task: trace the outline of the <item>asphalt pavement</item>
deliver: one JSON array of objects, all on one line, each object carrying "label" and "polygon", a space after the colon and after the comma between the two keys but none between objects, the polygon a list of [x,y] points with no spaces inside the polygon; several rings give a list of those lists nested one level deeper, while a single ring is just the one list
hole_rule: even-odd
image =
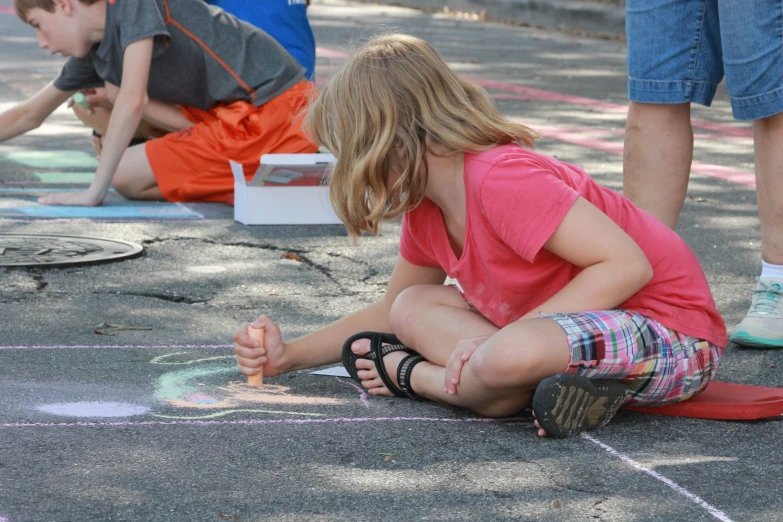
[{"label": "asphalt pavement", "polygon": [[[275,318],[288,338],[299,336],[381,297],[398,251],[399,224],[389,223],[380,235],[352,243],[341,226],[246,226],[233,221],[232,207],[216,204],[187,204],[184,216],[74,218],[13,215],[16,210],[33,206],[36,195],[74,185],[51,182],[57,172],[72,180],[90,169],[90,134],[62,107],[38,130],[0,145],[0,230],[5,233],[94,236],[138,243],[145,247],[143,256],[114,263],[66,268],[0,268],[0,522],[342,520],[783,521],[782,425],[778,421],[722,422],[621,412],[611,424],[586,436],[563,441],[539,439],[528,417],[495,422],[434,404],[368,397],[350,380],[303,371],[268,379],[264,390],[248,390],[234,365],[230,343],[237,326],[265,312]],[[456,71],[484,85],[505,114],[543,132],[538,150],[581,166],[610,188],[621,188],[626,94],[625,46],[622,42],[399,8],[336,0],[315,1],[308,12],[319,44],[317,74],[324,79],[361,43],[379,32],[402,30],[431,41]],[[760,269],[760,234],[752,185],[753,149],[749,126],[733,121],[724,89],[710,109],[694,107],[696,153],[688,197],[678,230],[700,258],[726,323],[738,322],[747,310],[752,284]],[[33,32],[13,15],[9,0],[0,1],[0,109],[26,99],[54,77],[64,61],[38,49]],[[718,375],[721,381],[783,387],[781,352],[728,347]],[[22,163],[20,153],[40,159],[43,164]]]}]

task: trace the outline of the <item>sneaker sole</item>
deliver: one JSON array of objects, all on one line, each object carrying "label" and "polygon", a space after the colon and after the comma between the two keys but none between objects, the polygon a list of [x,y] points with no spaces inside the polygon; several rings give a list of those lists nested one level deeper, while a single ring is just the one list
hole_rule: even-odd
[{"label": "sneaker sole", "polygon": [[627,394],[627,387],[619,381],[611,380],[598,380],[592,381],[586,378],[567,374],[559,374],[543,380],[538,387],[533,397],[533,410],[540,426],[549,436],[557,438],[566,438],[587,430],[593,429],[606,425],[622,406]]},{"label": "sneaker sole", "polygon": [[732,334],[729,339],[732,342],[743,346],[759,348],[783,348],[783,339],[773,339],[758,337],[753,335],[746,331],[739,331]]}]

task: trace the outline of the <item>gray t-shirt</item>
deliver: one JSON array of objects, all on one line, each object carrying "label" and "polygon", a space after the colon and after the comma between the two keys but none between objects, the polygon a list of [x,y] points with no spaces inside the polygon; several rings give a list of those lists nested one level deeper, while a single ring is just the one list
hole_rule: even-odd
[{"label": "gray t-shirt", "polygon": [[266,33],[201,0],[108,0],[106,4],[106,23],[103,41],[94,47],[90,55],[84,58],[70,58],[54,82],[55,87],[65,92],[100,86],[104,81],[120,86],[122,81],[123,54],[129,44],[148,37],[155,37],[147,91],[149,98],[173,104],[190,106],[205,110],[220,104],[243,100],[260,106],[288,89],[304,77],[305,71],[285,49]]}]

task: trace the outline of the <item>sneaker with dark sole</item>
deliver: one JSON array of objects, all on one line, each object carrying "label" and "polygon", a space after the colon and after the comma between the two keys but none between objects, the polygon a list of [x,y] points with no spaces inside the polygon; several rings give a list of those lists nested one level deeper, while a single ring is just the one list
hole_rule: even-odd
[{"label": "sneaker with dark sole", "polygon": [[535,392],[533,399],[533,411],[540,426],[549,436],[557,438],[566,438],[587,430],[598,428],[607,424],[622,406],[627,394],[627,386],[616,380],[591,380],[584,377],[568,374],[559,374],[542,380]]}]

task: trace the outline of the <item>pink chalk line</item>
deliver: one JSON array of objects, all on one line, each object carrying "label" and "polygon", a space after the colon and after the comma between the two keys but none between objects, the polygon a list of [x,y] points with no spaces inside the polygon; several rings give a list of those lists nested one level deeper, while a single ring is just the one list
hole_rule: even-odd
[{"label": "pink chalk line", "polygon": [[[585,107],[605,112],[627,114],[628,106],[583,97],[564,94],[475,77],[470,78],[470,80],[486,88],[503,91],[507,94],[493,94],[497,98],[522,99],[528,100],[551,101]],[[547,135],[557,140],[622,156],[622,144],[610,142],[572,132],[558,130],[557,127],[547,127]],[[755,188],[755,175],[751,173],[726,167],[694,161],[692,165],[692,172]],[[745,127],[739,127],[692,118],[693,127],[718,133],[719,137],[752,138],[753,134],[752,129]],[[349,54],[324,48],[318,48],[322,56],[337,58],[347,58]],[[320,76],[315,82],[320,86],[326,82],[326,78]]]},{"label": "pink chalk line", "polygon": [[[5,6],[0,6],[0,13],[11,14],[16,14],[15,9],[11,7]],[[0,522],[7,522],[4,518],[0,518]]]},{"label": "pink chalk line", "polygon": [[[574,144],[620,156],[623,154],[623,143],[604,140],[577,132],[573,132],[553,126],[545,126],[537,125],[533,128],[546,136],[564,142]],[[755,188],[755,175],[752,173],[712,164],[693,161],[691,167],[692,172]]]},{"label": "pink chalk line", "polygon": [[670,479],[648,468],[604,443],[596,439],[585,433],[581,433],[581,437],[595,444],[603,449],[611,455],[619,459],[630,466],[651,476],[706,510],[714,517],[723,522],[734,522],[726,514],[717,508],[709,504],[698,496],[680,486]]},{"label": "pink chalk line", "polygon": [[346,380],[340,379],[338,376],[336,379],[340,382],[342,382],[351,386],[355,389],[360,393],[360,398],[363,404],[367,408],[371,408],[368,400],[368,396],[365,389],[354,383]]},{"label": "pink chalk line", "polygon": [[[593,99],[559,93],[511,84],[503,82],[473,77],[468,79],[484,87],[521,95],[522,99],[545,101],[554,101],[596,109],[604,112],[625,114],[628,110],[628,106]],[[691,122],[694,127],[721,133],[749,138],[753,137],[752,128],[740,127],[696,119]]]},{"label": "pink chalk line", "polygon": [[298,424],[331,424],[354,423],[389,422],[426,422],[449,423],[497,423],[501,424],[524,421],[529,422],[530,418],[511,418],[503,419],[481,418],[438,418],[416,417],[368,417],[364,418],[338,418],[316,419],[266,419],[223,421],[204,421],[192,420],[170,421],[144,421],[134,422],[130,421],[116,422],[84,422],[62,423],[6,423],[0,424],[0,428],[38,428],[61,427],[126,427],[149,426],[193,425],[202,426],[237,425]]},{"label": "pink chalk line", "polygon": [[47,345],[25,346],[0,346],[0,350],[28,350],[35,349],[39,350],[56,349],[165,349],[169,350],[188,349],[221,349],[232,348],[234,344],[216,344],[214,345]]},{"label": "pink chalk line", "polygon": [[337,58],[346,59],[351,56],[347,53],[326,48],[316,47],[316,56],[319,56],[329,58]]}]

